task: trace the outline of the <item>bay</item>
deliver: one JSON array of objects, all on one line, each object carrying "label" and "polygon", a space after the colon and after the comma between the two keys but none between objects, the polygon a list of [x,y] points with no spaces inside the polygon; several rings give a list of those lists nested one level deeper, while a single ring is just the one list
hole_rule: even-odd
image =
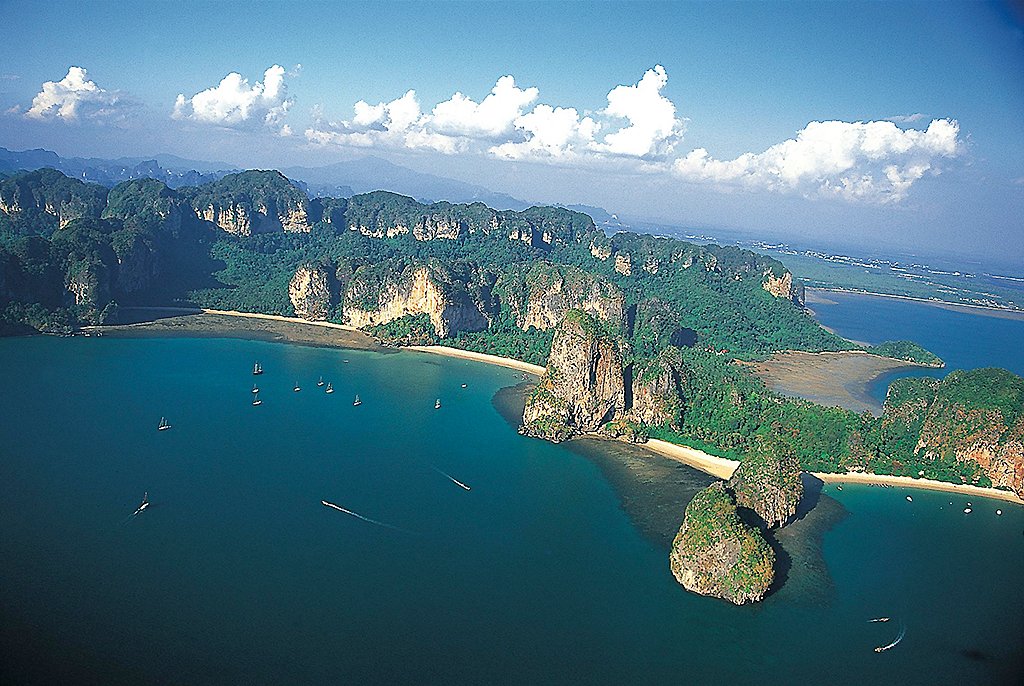
[{"label": "bay", "polygon": [[[976,498],[972,515],[964,516],[962,498],[930,493],[854,487],[825,493],[843,505],[847,515],[823,534],[823,556],[831,580],[825,588],[795,565],[785,586],[760,605],[741,607],[687,593],[671,578],[664,542],[640,530],[623,507],[624,486],[580,451],[520,436],[491,404],[496,391],[519,381],[515,372],[478,363],[409,353],[385,354],[228,339],[35,337],[0,341],[0,681],[18,683],[671,683],[1017,683],[1022,672],[1024,509]],[[879,655],[872,648],[892,640],[901,621],[908,635],[898,648]],[[324,507],[324,498],[380,524]],[[329,396],[314,384],[321,374],[337,391]],[[147,490],[152,507],[130,518]],[[869,624],[876,615],[893,615],[892,623]],[[251,405],[254,380],[264,404]],[[437,469],[471,486],[466,492]],[[174,428],[155,430],[162,415]],[[250,374],[257,359],[267,373]]]}]

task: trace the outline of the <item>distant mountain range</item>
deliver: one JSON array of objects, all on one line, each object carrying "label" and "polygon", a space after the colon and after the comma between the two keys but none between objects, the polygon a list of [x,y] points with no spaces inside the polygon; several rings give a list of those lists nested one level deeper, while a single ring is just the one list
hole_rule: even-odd
[{"label": "distant mountain range", "polygon": [[[368,157],[317,167],[294,166],[280,170],[312,197],[347,197],[376,190],[386,190],[429,202],[444,200],[455,203],[481,202],[495,209],[523,210],[535,204],[470,183],[413,170],[376,157]],[[127,157],[115,159],[64,157],[45,149],[13,151],[0,147],[0,171],[33,170],[50,167],[70,177],[111,187],[123,181],[147,178],[159,180],[173,188],[199,185],[242,170],[227,163],[192,160],[162,153],[151,157]],[[608,212],[599,208],[585,208],[600,226],[612,217]]]}]

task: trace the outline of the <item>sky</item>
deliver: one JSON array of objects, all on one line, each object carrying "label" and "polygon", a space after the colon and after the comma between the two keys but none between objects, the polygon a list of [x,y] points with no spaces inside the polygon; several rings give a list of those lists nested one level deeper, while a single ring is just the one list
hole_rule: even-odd
[{"label": "sky", "polygon": [[0,48],[0,146],[16,150],[42,147],[66,156],[145,156],[163,153],[243,167],[313,166],[373,155],[422,171],[479,184],[531,202],[596,205],[629,219],[700,228],[739,229],[766,239],[896,249],[924,254],[963,254],[1024,264],[1024,9],[1021,3],[696,2],[390,3],[292,2],[0,2],[5,41]]}]

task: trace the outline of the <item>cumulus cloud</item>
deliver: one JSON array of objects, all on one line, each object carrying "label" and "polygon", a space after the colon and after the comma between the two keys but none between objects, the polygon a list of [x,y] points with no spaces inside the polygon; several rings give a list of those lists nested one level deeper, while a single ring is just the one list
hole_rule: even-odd
[{"label": "cumulus cloud", "polygon": [[33,99],[31,107],[24,113],[25,117],[40,120],[57,120],[69,122],[85,118],[95,120],[114,119],[121,118],[126,112],[128,105],[119,93],[105,90],[89,79],[85,68],[72,65],[62,80],[44,82],[40,91]]},{"label": "cumulus cloud", "polygon": [[251,123],[260,123],[285,135],[291,130],[282,122],[294,101],[287,96],[287,87],[285,83],[285,68],[275,64],[264,72],[263,79],[252,84],[237,72],[230,73],[222,79],[218,85],[199,92],[189,98],[182,94],[178,94],[172,113],[172,118],[183,119],[224,126],[233,126]]},{"label": "cumulus cloud", "polygon": [[[399,99],[374,105],[362,100],[356,103],[351,120],[324,122],[321,116],[305,134],[311,143],[356,146],[385,145],[413,149],[427,149],[448,154],[471,152],[518,160],[562,160],[580,162],[616,157],[652,159],[669,153],[682,134],[682,122],[675,117],[675,105],[661,93],[669,77],[660,65],[647,72],[636,85],[616,86],[607,95],[608,107],[590,116],[572,107],[562,107],[538,102],[540,94],[536,87],[520,87],[511,74],[500,77],[487,95],[479,101],[459,92],[425,112],[411,89]],[[597,139],[599,132],[607,132],[603,140]]]},{"label": "cumulus cloud", "polygon": [[935,119],[926,130],[902,129],[888,121],[850,123],[839,121],[811,122],[793,138],[775,145],[760,153],[746,153],[732,160],[716,160],[702,147],[673,162],[673,170],[683,180],[698,182],[709,182],[776,191],[787,191],[838,196],[847,199],[885,203],[901,201],[914,183],[930,171],[938,174],[937,161],[957,155],[961,148],[958,122],[948,119]]},{"label": "cumulus cloud", "polygon": [[675,105],[661,93],[668,80],[668,75],[663,66],[658,65],[647,71],[636,85],[619,85],[608,93],[608,105],[604,112],[609,117],[627,119],[629,124],[605,136],[603,143],[597,147],[612,154],[638,157],[670,153],[675,145],[682,137],[684,123],[676,118]]}]

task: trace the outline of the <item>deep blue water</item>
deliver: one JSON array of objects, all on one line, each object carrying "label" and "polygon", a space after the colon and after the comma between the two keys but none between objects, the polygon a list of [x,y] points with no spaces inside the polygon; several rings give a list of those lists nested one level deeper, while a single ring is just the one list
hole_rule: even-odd
[{"label": "deep blue water", "polygon": [[[963,498],[918,492],[852,487],[834,493],[850,514],[824,537],[824,556],[832,582],[821,587],[795,567],[783,589],[757,606],[739,607],[686,593],[669,574],[666,550],[642,536],[620,505],[620,498],[595,463],[565,447],[519,436],[490,402],[496,390],[515,382],[514,372],[469,362],[408,353],[386,355],[227,339],[32,338],[0,340],[0,683],[610,683],[929,683],[1020,683],[1024,629],[1024,508],[975,499],[972,516],[962,514]],[[898,620],[908,627],[904,643],[880,656],[871,649],[895,636]],[[320,505],[323,498],[396,528],[375,525]],[[261,407],[250,405],[255,359],[262,361]],[[328,396],[314,384],[321,373],[338,391]],[[129,519],[145,490],[153,506]],[[434,469],[446,471],[473,488],[465,492]],[[877,614],[895,617],[888,626],[865,622]],[[161,414],[174,425],[168,432],[155,431]]]},{"label": "deep blue water", "polygon": [[875,344],[890,340],[913,340],[938,355],[947,364],[942,370],[918,370],[895,372],[882,377],[871,387],[871,394],[878,400],[883,400],[889,383],[896,378],[927,375],[942,376],[954,370],[984,367],[1001,367],[1024,376],[1024,319],[1011,319],[960,310],[950,310],[920,302],[856,294],[821,292],[820,296],[833,304],[816,302],[811,305],[818,321],[849,339]]}]

